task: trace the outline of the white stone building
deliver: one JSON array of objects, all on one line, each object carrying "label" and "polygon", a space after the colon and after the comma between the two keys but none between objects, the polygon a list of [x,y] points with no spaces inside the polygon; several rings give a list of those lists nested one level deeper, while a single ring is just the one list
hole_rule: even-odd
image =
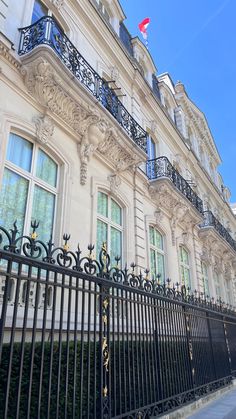
[{"label": "white stone building", "polygon": [[[113,259],[117,254],[121,256],[122,264],[135,262],[137,269],[149,268],[151,276],[161,275],[161,281],[169,277],[173,283],[178,282],[215,298],[221,298],[229,304],[235,305],[236,243],[235,238],[236,220],[229,203],[230,194],[217,170],[221,160],[205,116],[190,99],[182,83],[174,84],[169,74],[157,75],[157,69],[149,52],[138,38],[132,38],[123,23],[125,16],[118,0],[17,0],[0,0],[0,181],[1,185],[0,204],[0,224],[9,229],[16,218],[22,233],[29,233],[31,219],[39,220],[39,237],[46,242],[52,232],[55,243],[60,243],[63,232],[71,233],[70,247],[75,248],[78,241],[84,250],[89,242],[96,244],[96,252],[104,240]],[[29,29],[19,30],[32,24]]]}]

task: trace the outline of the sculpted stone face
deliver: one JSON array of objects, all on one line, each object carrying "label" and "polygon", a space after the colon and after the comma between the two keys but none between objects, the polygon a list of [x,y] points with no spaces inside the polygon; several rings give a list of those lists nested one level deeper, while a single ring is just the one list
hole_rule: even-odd
[{"label": "sculpted stone face", "polygon": [[100,124],[93,124],[89,126],[88,131],[88,139],[89,143],[96,147],[98,144],[104,140],[106,129],[107,128],[105,122],[100,122]]}]

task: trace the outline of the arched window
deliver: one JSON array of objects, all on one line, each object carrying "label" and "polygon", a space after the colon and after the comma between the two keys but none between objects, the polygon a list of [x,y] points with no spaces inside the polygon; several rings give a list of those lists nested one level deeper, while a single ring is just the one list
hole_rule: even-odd
[{"label": "arched window", "polygon": [[205,297],[206,296],[210,296],[209,287],[208,272],[206,264],[203,262],[201,262],[201,272],[200,289],[200,293],[203,293]]},{"label": "arched window", "polygon": [[0,224],[8,229],[12,228],[14,221],[17,220],[17,226],[20,233],[29,232],[30,228],[30,221],[36,219],[39,223],[38,233],[41,240],[46,241],[49,239],[53,231],[56,204],[58,177],[58,166],[53,159],[38,146],[16,134],[11,133],[9,139],[5,165],[0,196]]},{"label": "arched window", "polygon": [[231,290],[230,281],[231,280],[227,279],[225,281],[225,286],[226,294],[227,302],[228,304],[232,304],[232,295]]},{"label": "arched window", "polygon": [[114,265],[115,263],[115,257],[118,256],[122,257],[123,221],[123,213],[121,206],[112,198],[105,193],[99,191],[97,198],[97,238],[96,243],[97,257],[103,243],[106,242],[107,246],[107,250],[111,258],[111,264]]},{"label": "arched window", "polygon": [[181,285],[185,285],[186,288],[191,287],[190,273],[190,269],[189,254],[187,250],[182,246],[180,246],[180,267],[181,281]]},{"label": "arched window", "polygon": [[221,290],[220,277],[218,272],[216,271],[214,271],[214,281],[215,287],[216,299],[218,300],[222,297],[221,293],[222,294]]},{"label": "arched window", "polygon": [[165,264],[164,243],[163,237],[161,234],[158,230],[151,226],[149,228],[150,251],[150,268],[152,278],[156,278],[158,274],[159,276],[160,274],[160,281],[163,282],[165,278]]}]

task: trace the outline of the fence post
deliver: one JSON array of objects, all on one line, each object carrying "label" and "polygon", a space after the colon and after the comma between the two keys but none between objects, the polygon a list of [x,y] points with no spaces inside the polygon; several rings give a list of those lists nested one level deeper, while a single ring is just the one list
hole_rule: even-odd
[{"label": "fence post", "polygon": [[225,341],[227,349],[229,364],[229,368],[231,376],[232,374],[232,369],[231,360],[231,356],[229,344],[227,333],[227,329],[226,324],[225,316],[223,316],[223,323],[224,331]]},{"label": "fence post", "polygon": [[213,348],[212,338],[210,322],[209,318],[209,314],[210,313],[206,312],[207,323],[208,327],[209,340],[210,342],[211,352],[213,368],[214,372],[215,380],[217,380],[217,376],[215,362]]},{"label": "fence post", "polygon": [[110,317],[109,294],[109,287],[104,286],[102,283],[100,286],[100,324],[99,328],[100,332],[100,337],[99,341],[100,345],[100,393],[99,397],[100,401],[100,417],[106,419],[111,418],[110,393],[110,373],[109,369],[110,365],[110,338],[109,334],[110,324]]},{"label": "fence post", "polygon": [[193,355],[193,351],[192,342],[190,334],[190,328],[189,315],[187,311],[185,305],[183,308],[185,316],[186,335],[187,339],[188,348],[189,358],[190,371],[191,375],[192,388],[194,391],[195,385],[194,374]]}]

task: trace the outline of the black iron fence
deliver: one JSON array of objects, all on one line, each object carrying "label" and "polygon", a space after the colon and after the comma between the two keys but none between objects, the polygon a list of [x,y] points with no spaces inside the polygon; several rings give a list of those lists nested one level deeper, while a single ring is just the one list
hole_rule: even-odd
[{"label": "black iron fence", "polygon": [[155,180],[161,178],[168,178],[174,185],[188,200],[197,210],[201,215],[203,212],[203,202],[193,190],[189,184],[180,174],[173,166],[170,162],[167,157],[163,156],[147,161],[146,166],[147,175],[150,180]]},{"label": "black iron fence", "polygon": [[21,34],[19,49],[18,51],[19,55],[25,55],[40,45],[46,45],[53,49],[60,59],[73,74],[89,91],[113,116],[124,129],[129,136],[142,150],[146,152],[147,134],[145,131],[129,113],[116,95],[114,90],[109,85],[109,83],[102,79],[98,74],[83,57],[62,30],[53,17],[45,16],[33,24],[27,27],[19,29]]},{"label": "black iron fence", "polygon": [[214,227],[217,232],[229,243],[232,248],[236,251],[236,241],[235,241],[227,230],[214,215],[211,211],[204,211],[204,220],[201,224],[200,227]]},{"label": "black iron fence", "polygon": [[232,307],[187,290],[178,284],[171,284],[169,280],[163,283],[160,278],[150,279],[148,271],[136,273],[135,265],[121,270],[117,256],[117,267],[112,267],[104,243],[97,261],[93,258],[94,246],[88,246],[88,255],[83,257],[79,246],[74,253],[68,247],[69,236],[64,234],[62,247],[55,247],[51,239],[47,244],[38,240],[35,221],[30,236],[18,237],[16,223],[10,232],[0,227],[0,279],[1,283],[0,358],[0,418],[148,418],[155,417],[194,400],[229,383],[236,372],[236,313]]}]

